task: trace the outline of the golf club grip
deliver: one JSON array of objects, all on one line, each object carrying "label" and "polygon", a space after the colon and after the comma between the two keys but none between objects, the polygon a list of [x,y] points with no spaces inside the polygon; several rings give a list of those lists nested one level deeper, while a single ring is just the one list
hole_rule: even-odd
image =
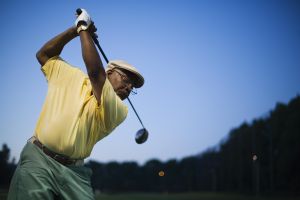
[{"label": "golf club grip", "polygon": [[[98,40],[94,34],[92,37],[94,42],[100,51],[106,62],[108,65],[109,62],[105,54],[100,45]],[[79,8],[77,9],[76,10],[77,15],[80,15],[82,12],[83,11]]]}]

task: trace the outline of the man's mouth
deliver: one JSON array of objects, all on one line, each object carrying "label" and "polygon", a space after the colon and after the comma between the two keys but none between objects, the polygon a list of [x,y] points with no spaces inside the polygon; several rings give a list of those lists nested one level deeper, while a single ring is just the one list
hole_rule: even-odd
[{"label": "man's mouth", "polygon": [[128,94],[128,92],[123,90],[120,90],[117,92],[118,96],[119,96],[123,99],[127,98]]}]

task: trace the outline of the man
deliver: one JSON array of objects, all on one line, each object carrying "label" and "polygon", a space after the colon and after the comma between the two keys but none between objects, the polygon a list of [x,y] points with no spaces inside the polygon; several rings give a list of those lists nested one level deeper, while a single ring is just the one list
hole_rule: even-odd
[{"label": "man", "polygon": [[[83,159],[89,156],[95,144],[114,130],[127,117],[127,106],[121,101],[127,98],[133,88],[140,88],[144,83],[144,79],[135,68],[123,61],[112,61],[105,72],[102,63],[91,36],[96,30],[87,12],[83,8],[81,14],[76,18],[75,26],[68,29],[47,42],[37,53],[37,58],[42,67],[41,69],[45,76],[48,83],[48,93],[33,136],[28,141],[21,154],[19,163],[11,183],[8,199],[36,200],[65,199],[79,200],[94,199],[90,182],[91,170],[83,166]],[[72,67],[59,56],[66,44],[78,36],[80,37],[83,58],[87,71],[87,75],[77,68]]]}]

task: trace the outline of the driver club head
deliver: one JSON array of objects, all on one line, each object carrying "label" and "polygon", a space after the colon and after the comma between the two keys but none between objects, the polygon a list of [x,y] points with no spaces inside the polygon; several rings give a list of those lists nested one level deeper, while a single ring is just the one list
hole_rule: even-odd
[{"label": "driver club head", "polygon": [[145,142],[148,138],[148,132],[145,128],[141,128],[143,129],[138,130],[135,136],[135,140],[137,144],[141,144]]}]

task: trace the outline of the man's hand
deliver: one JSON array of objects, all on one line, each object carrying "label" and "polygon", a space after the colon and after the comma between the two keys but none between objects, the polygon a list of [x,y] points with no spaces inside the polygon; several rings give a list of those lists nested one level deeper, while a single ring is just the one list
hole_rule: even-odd
[{"label": "man's hand", "polygon": [[77,13],[77,18],[75,22],[75,26],[78,27],[82,25],[84,28],[84,30],[88,29],[88,28],[91,24],[92,20],[91,22],[91,18],[90,16],[85,9],[80,9],[81,13]]},{"label": "man's hand", "polygon": [[95,26],[93,21],[91,21],[91,23],[87,30],[90,34],[92,37],[93,38],[98,38],[98,35],[96,34],[97,28]]}]

